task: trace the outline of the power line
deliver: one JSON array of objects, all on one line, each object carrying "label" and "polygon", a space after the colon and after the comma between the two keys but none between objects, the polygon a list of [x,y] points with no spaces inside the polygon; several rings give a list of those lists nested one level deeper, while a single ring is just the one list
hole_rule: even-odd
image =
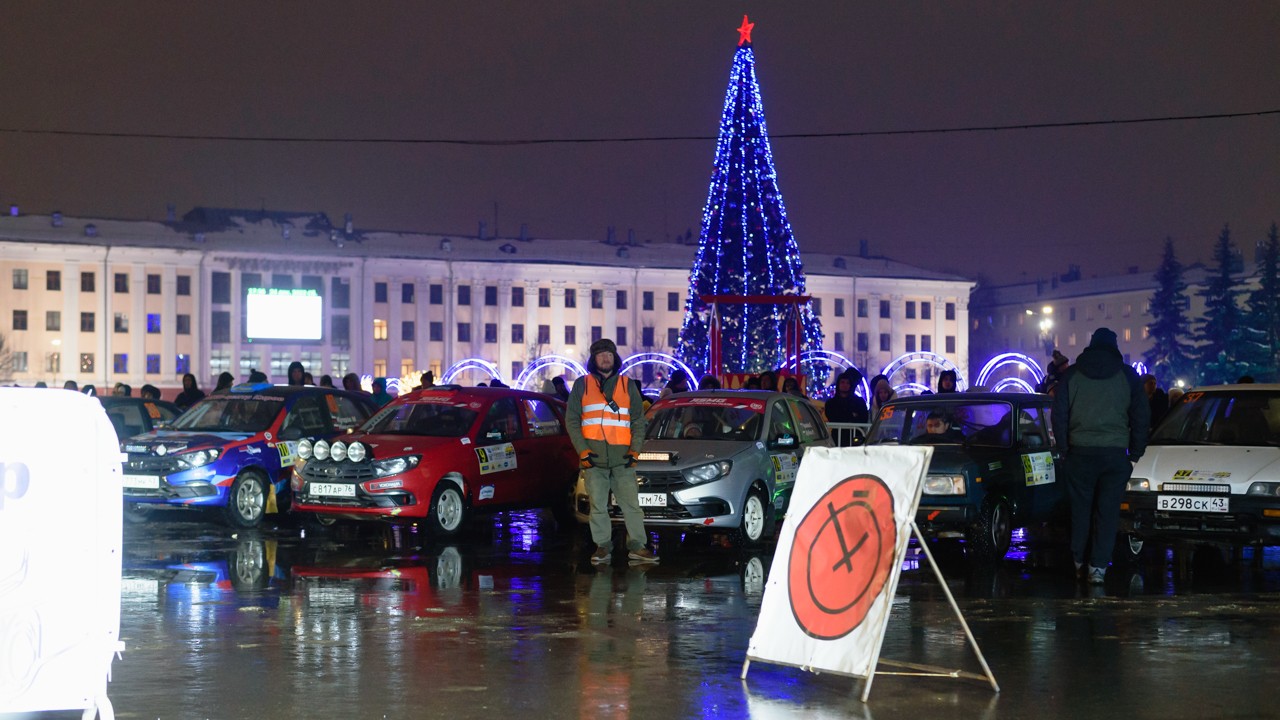
[{"label": "power line", "polygon": [[[607,137],[597,138],[533,138],[498,140],[488,139],[373,137],[246,136],[199,134],[118,132],[26,128],[0,128],[0,134],[68,137],[189,141],[272,143],[441,145],[496,147],[518,146],[701,141],[714,141],[718,136],[696,135]],[[987,132],[1143,124],[1228,119],[1280,115],[1280,109],[1247,112],[1074,121],[977,126],[812,133],[772,134],[770,139],[819,139]]]}]

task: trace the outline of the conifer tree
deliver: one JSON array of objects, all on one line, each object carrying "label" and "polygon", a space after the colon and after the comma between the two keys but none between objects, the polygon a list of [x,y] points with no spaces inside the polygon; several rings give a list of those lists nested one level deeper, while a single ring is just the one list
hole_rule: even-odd
[{"label": "conifer tree", "polygon": [[1143,355],[1143,361],[1151,370],[1162,387],[1171,387],[1177,379],[1194,380],[1188,376],[1192,366],[1191,356],[1192,346],[1186,341],[1190,336],[1190,322],[1186,314],[1188,302],[1182,264],[1176,259],[1172,238],[1166,238],[1162,261],[1154,276],[1158,285],[1150,301],[1151,322],[1146,326],[1152,345]]},{"label": "conifer tree", "polygon": [[1214,263],[1204,289],[1200,294],[1205,300],[1205,312],[1197,326],[1194,339],[1197,343],[1195,355],[1199,368],[1201,384],[1219,384],[1233,382],[1251,369],[1247,357],[1249,353],[1242,340],[1243,331],[1242,312],[1237,302],[1241,292],[1237,269],[1238,259],[1231,241],[1229,227],[1225,225],[1214,248],[1213,259]]},{"label": "conifer tree", "polygon": [[1250,371],[1259,380],[1276,381],[1280,362],[1280,238],[1277,231],[1277,225],[1273,223],[1258,259],[1257,270],[1258,287],[1250,293],[1246,301],[1245,324],[1249,331],[1248,341],[1255,346]]}]

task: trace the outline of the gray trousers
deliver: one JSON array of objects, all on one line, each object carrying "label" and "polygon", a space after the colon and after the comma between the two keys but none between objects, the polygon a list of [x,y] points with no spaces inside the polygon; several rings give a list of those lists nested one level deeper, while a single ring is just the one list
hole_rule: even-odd
[{"label": "gray trousers", "polygon": [[638,489],[635,469],[623,466],[609,468],[595,467],[584,469],[584,478],[590,502],[590,527],[593,541],[599,547],[612,552],[612,523],[608,511],[609,496],[612,492],[622,512],[627,533],[627,548],[634,551],[647,545],[647,535],[644,528],[643,515],[638,503]]}]

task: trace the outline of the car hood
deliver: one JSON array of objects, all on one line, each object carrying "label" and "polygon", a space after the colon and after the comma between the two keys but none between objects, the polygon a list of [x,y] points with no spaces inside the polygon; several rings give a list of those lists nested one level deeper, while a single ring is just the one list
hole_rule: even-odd
[{"label": "car hood", "polygon": [[1252,481],[1280,482],[1280,448],[1266,447],[1209,446],[1151,446],[1135,466],[1132,477],[1151,480],[1152,490],[1159,490],[1162,484],[1171,482],[1190,483],[1230,484],[1233,493],[1244,493]]},{"label": "car hood", "polygon": [[[342,438],[346,443],[361,442],[368,446],[373,458],[389,458],[396,457],[409,453],[424,453],[443,446],[460,446],[467,450],[475,447],[468,438],[450,437],[439,437],[414,435],[374,434],[363,434],[357,433]],[[506,444],[493,442],[488,444]]]},{"label": "car hood", "polygon": [[641,453],[668,453],[672,457],[671,461],[651,460],[643,460],[637,464],[637,468],[651,471],[681,469],[702,465],[713,461],[731,459],[740,453],[758,445],[761,452],[765,450],[764,444],[753,441],[711,441],[687,440],[647,440],[642,447]]},{"label": "car hood", "polygon": [[202,431],[187,431],[157,430],[133,437],[121,444],[127,453],[161,454],[156,451],[159,446],[164,446],[166,455],[180,452],[189,448],[220,447],[234,442],[243,441],[253,437],[254,433],[231,432],[221,433]]}]

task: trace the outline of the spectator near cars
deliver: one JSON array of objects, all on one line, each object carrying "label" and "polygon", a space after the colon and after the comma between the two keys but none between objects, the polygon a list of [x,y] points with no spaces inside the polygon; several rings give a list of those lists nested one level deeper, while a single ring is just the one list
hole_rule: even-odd
[{"label": "spectator near cars", "polygon": [[204,398],[205,394],[199,388],[195,377],[192,373],[188,373],[183,376],[183,390],[174,401],[174,404],[181,409],[185,410]]},{"label": "spectator near cars", "polygon": [[863,378],[856,369],[850,368],[842,372],[837,378],[835,394],[825,402],[824,411],[828,422],[837,423],[869,423],[868,409],[865,401],[854,393]]}]

